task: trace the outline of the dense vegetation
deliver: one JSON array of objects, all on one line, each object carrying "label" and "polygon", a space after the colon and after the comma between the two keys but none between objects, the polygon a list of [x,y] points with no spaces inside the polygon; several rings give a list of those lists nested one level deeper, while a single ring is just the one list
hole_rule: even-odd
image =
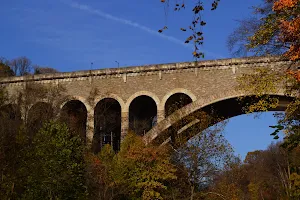
[{"label": "dense vegetation", "polygon": [[[265,111],[279,104],[277,100],[266,94],[284,83],[286,95],[294,98],[283,115],[279,116],[277,125],[271,126],[275,129],[272,135],[276,140],[279,130],[285,133],[283,142],[270,145],[268,149],[248,153],[244,161],[234,156],[232,149],[222,135],[224,124],[202,131],[188,142],[177,145],[145,145],[142,138],[130,132],[123,141],[119,151],[113,151],[110,145],[104,146],[98,154],[93,153],[89,145],[75,130],[59,116],[61,102],[69,98],[64,93],[64,88],[57,86],[44,86],[33,84],[27,84],[24,89],[10,96],[6,88],[0,88],[0,195],[1,199],[149,199],[246,199],[300,199],[300,105],[299,96],[300,82],[299,69],[295,68],[299,59],[300,46],[299,0],[265,0],[263,6],[256,8],[259,17],[242,23],[240,28],[230,40],[233,46],[242,39],[246,51],[251,50],[261,55],[277,54],[292,61],[291,67],[285,71],[269,71],[265,69],[257,69],[256,73],[246,74],[239,78],[239,89],[256,96],[252,104],[245,108],[248,112]],[[8,61],[4,59],[0,59],[0,77],[56,72],[50,68],[33,67],[29,59],[22,57]],[[193,35],[186,41],[196,40],[194,56],[199,57],[198,46],[202,41],[201,33],[192,27]],[[202,2],[199,0],[193,10],[196,15],[203,10]],[[31,114],[28,108],[40,102],[48,102],[40,106]],[[192,24],[206,25],[199,17]],[[184,8],[186,4],[176,5],[174,9]],[[212,9],[215,9],[219,1],[213,1]],[[31,118],[43,112],[43,118]],[[213,116],[206,116],[208,125]],[[251,32],[243,32],[249,25]],[[170,2],[161,0],[164,3]]]}]

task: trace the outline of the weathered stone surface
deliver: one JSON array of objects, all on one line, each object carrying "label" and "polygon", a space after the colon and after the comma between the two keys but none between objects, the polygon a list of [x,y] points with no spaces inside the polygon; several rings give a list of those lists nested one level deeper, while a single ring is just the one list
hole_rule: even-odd
[{"label": "weathered stone surface", "polygon": [[[87,134],[88,138],[91,138],[93,134],[93,124],[92,120],[94,111],[94,107],[99,100],[110,97],[115,99],[120,103],[122,112],[122,138],[128,128],[128,115],[130,103],[137,97],[143,95],[150,96],[156,102],[159,115],[159,125],[155,127],[147,139],[151,140],[160,129],[158,128],[171,126],[172,122],[164,119],[164,107],[167,100],[172,94],[179,93],[186,93],[195,103],[190,104],[183,112],[182,116],[189,113],[189,110],[197,109],[202,106],[207,104],[234,96],[241,96],[235,91],[236,81],[236,77],[243,73],[248,72],[256,67],[283,68],[289,66],[290,62],[281,60],[277,57],[248,57],[250,58],[229,59],[194,62],[175,63],[154,65],[109,69],[93,70],[62,73],[34,75],[28,76],[4,78],[0,80],[0,84],[8,87],[10,92],[21,89],[26,82],[34,82],[44,84],[59,84],[64,86],[67,90],[68,94],[74,99],[80,100],[87,108],[89,118],[88,121],[89,130]],[[98,93],[95,98],[95,102],[91,104],[88,100],[91,90],[96,88],[98,89]]]}]

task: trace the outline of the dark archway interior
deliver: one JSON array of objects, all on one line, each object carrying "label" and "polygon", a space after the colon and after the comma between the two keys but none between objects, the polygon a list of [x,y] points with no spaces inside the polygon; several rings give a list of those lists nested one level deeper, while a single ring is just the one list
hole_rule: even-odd
[{"label": "dark archway interior", "polygon": [[[2,106],[0,109],[0,134],[2,142],[13,142],[15,139],[16,134],[17,134],[20,127],[22,123],[21,114],[20,110],[18,106],[11,104],[7,104],[9,105]],[[5,140],[7,139],[8,141]]]},{"label": "dark archway interior", "polygon": [[27,125],[27,129],[30,136],[31,137],[38,132],[40,128],[42,128],[44,123],[47,122],[53,118],[53,109],[51,105],[47,103],[43,102],[39,102],[37,103],[31,107],[28,113]]},{"label": "dark archway interior", "polygon": [[21,114],[20,110],[17,105],[11,104],[7,104],[9,105],[5,105],[0,108],[0,115],[2,120],[3,118],[15,121],[16,120],[20,120],[21,118]]},{"label": "dark archway interior", "polygon": [[139,135],[143,135],[151,129],[156,122],[157,114],[157,108],[156,103],[151,97],[144,95],[143,95],[134,99],[131,103],[129,109],[129,128],[134,132]]},{"label": "dark archway interior", "polygon": [[20,127],[22,124],[21,113],[19,107],[13,104],[9,104],[4,106],[0,107],[0,147],[1,145],[0,154],[0,162],[4,162],[5,164],[5,159],[13,159],[14,151],[15,153],[15,148],[18,147],[18,143],[16,141],[17,134],[19,133]]},{"label": "dark archway interior", "polygon": [[192,99],[187,95],[183,93],[177,93],[172,95],[168,98],[168,99],[165,104],[165,117],[169,116],[171,114],[175,111],[179,109],[192,102]]},{"label": "dark archway interior", "polygon": [[[183,118],[162,133],[155,139],[154,143],[162,143],[171,138],[171,142],[176,145],[180,145],[180,143],[185,142],[192,137],[207,128],[214,125],[219,122],[226,119],[240,115],[245,114],[244,108],[246,104],[254,101],[255,97],[249,96],[242,101],[237,98],[232,98],[213,103],[198,110]],[[273,97],[278,98],[279,102],[278,108],[270,109],[270,111],[284,111],[287,105],[294,99],[290,97],[280,96],[272,96]],[[180,131],[180,133],[177,132],[182,129],[184,127],[185,127],[184,131]],[[179,144],[177,143],[178,138],[180,140]]]},{"label": "dark archway interior", "polygon": [[105,98],[97,103],[94,113],[94,126],[95,126],[94,130],[93,147],[93,152],[98,153],[105,144],[110,144],[116,152],[117,151],[118,151],[120,147],[121,125],[121,107],[118,101],[114,99],[110,98]]},{"label": "dark archway interior", "polygon": [[87,110],[85,106],[81,101],[77,100],[70,100],[72,101],[68,101],[63,107],[61,111],[61,120],[67,124],[69,128],[73,133],[78,134],[85,142],[86,140],[86,134],[87,114]]}]

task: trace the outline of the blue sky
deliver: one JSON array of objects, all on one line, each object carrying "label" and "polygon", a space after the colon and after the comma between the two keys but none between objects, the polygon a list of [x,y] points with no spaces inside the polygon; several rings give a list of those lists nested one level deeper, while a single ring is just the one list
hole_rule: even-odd
[{"label": "blue sky", "polygon": [[280,139],[275,141],[270,134],[275,130],[269,127],[271,125],[276,125],[276,118],[272,115],[276,112],[267,112],[258,114],[257,113],[238,116],[231,118],[225,128],[224,134],[226,139],[227,139],[234,149],[236,154],[241,158],[244,159],[248,151],[261,150],[265,149],[273,142],[275,143],[282,140],[283,135],[279,135]]},{"label": "blue sky", "polygon": [[[90,63],[93,62],[93,69],[115,67],[119,61],[120,66],[126,66],[159,63],[166,63],[193,60],[191,47],[183,43],[188,34],[179,31],[179,27],[187,27],[192,18],[189,7],[184,12],[174,13],[170,8],[166,16],[163,4],[158,0],[79,0],[75,1],[67,0],[56,0],[50,1],[30,0],[24,1],[10,0],[1,4],[0,11],[2,16],[0,20],[1,28],[0,47],[0,55],[9,59],[19,56],[27,56],[35,64],[52,67],[60,71],[69,71],[90,69]],[[203,49],[206,59],[215,59],[231,57],[226,46],[226,39],[237,25],[237,20],[251,15],[250,7],[259,4],[261,0],[232,0],[228,1],[222,0],[217,10],[205,12],[203,17],[207,22],[204,32],[205,43]],[[264,148],[271,142],[268,126],[275,123],[270,112],[259,119],[255,119],[251,116],[234,117],[226,129],[227,137],[239,153],[243,156],[246,151]],[[156,31],[166,25],[170,28],[161,35]]]}]

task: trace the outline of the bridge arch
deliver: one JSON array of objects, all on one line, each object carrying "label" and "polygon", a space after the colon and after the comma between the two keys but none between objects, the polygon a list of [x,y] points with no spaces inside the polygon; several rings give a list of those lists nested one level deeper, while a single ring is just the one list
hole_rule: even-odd
[{"label": "bridge arch", "polygon": [[[172,114],[166,118],[154,127],[148,132],[143,137],[144,141],[148,144],[152,142],[158,138],[158,137],[162,137],[170,127],[171,127],[180,121],[184,118],[192,114],[201,109],[208,108],[206,107],[211,106],[227,101],[235,100],[240,97],[247,96],[253,96],[250,94],[246,94],[233,91],[232,92],[228,92],[224,94],[214,95],[210,96],[206,98],[202,98],[192,103],[187,105],[180,109],[176,111]],[[289,100],[288,99],[285,103],[284,99],[278,107],[278,110],[284,110]],[[282,98],[288,98],[281,92],[279,92],[275,94],[269,94],[275,96]],[[234,107],[229,106],[225,106],[226,109],[234,109]],[[236,114],[235,116],[239,115],[240,114]],[[243,114],[241,110],[241,114]]]},{"label": "bridge arch", "polygon": [[177,110],[193,102],[193,100],[187,95],[183,93],[176,93],[172,95],[167,99],[167,100],[164,106],[164,116],[166,117],[170,115]]},{"label": "bridge arch", "polygon": [[87,108],[86,104],[83,102],[77,99],[73,98],[74,99],[70,99],[66,102],[63,105],[60,112],[60,120],[66,123],[71,130],[76,134],[78,134],[85,142],[87,138],[86,136],[87,128],[87,123],[88,119],[87,118],[90,107]]},{"label": "bridge arch", "polygon": [[184,94],[190,97],[193,102],[197,100],[197,97],[190,91],[186,89],[182,88],[176,88],[172,90],[167,93],[163,98],[160,105],[160,110],[164,110],[165,106],[165,105],[167,101],[171,96],[175,94],[180,93]]},{"label": "bridge arch", "polygon": [[128,102],[129,125],[129,129],[139,135],[143,135],[151,129],[157,121],[157,120],[159,101],[158,97],[154,94],[149,92],[148,92],[143,91],[136,93],[129,98],[127,104]]},{"label": "bridge arch", "polygon": [[137,92],[130,96],[127,100],[125,106],[124,112],[129,112],[129,109],[130,105],[134,99],[135,99],[140,96],[148,96],[150,97],[155,101],[157,108],[160,108],[160,101],[156,94],[152,93],[153,92],[144,91],[141,91]]},{"label": "bridge arch", "polygon": [[121,118],[122,106],[118,100],[114,98],[106,97],[108,98],[101,98],[96,104],[94,111],[94,125],[93,144],[92,148],[95,153],[98,153],[105,144],[110,144],[116,152],[119,150],[121,137]]},{"label": "bridge arch", "polygon": [[[34,103],[29,104],[28,111],[36,105],[36,104],[45,103],[47,104],[48,102],[44,99],[42,99]],[[28,114],[28,113],[27,112],[27,114]]]},{"label": "bridge arch", "polygon": [[77,100],[84,104],[84,105],[88,112],[92,111],[92,108],[88,102],[84,97],[78,96],[72,96],[69,98],[60,105],[60,109],[62,109],[65,105],[66,104],[70,101],[75,100]]},{"label": "bridge arch", "polygon": [[[30,131],[30,135],[31,134],[37,133],[40,128],[42,128],[44,123],[48,121],[52,118],[54,117],[54,112],[53,108],[50,103],[48,103],[45,101],[39,101],[32,105],[28,111],[27,126]],[[31,137],[33,136],[32,134]]]},{"label": "bridge arch", "polygon": [[115,100],[120,104],[122,112],[123,112],[124,109],[125,111],[126,105],[122,98],[115,94],[111,94],[113,93],[105,95],[104,95],[96,97],[94,103],[95,107],[93,108],[95,109],[96,106],[98,102],[99,102],[104,99],[110,98]]}]

